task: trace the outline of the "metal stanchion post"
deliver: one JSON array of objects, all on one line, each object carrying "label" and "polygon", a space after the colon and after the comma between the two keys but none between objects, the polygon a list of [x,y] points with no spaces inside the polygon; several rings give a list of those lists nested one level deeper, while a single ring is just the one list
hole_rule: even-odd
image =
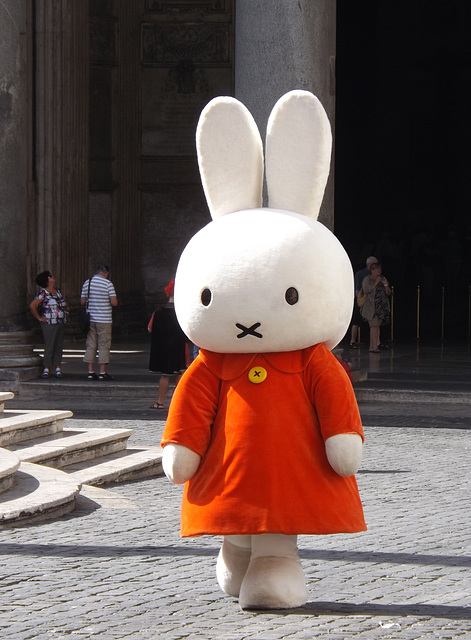
[{"label": "metal stanchion post", "polygon": [[394,286],[392,286],[391,289],[391,326],[390,339],[392,343],[394,340]]},{"label": "metal stanchion post", "polygon": [[471,286],[468,286],[468,345],[471,340]]},{"label": "metal stanchion post", "polygon": [[442,290],[442,298],[441,319],[441,340],[443,343],[444,339],[444,332],[445,312],[445,288],[443,285]]},{"label": "metal stanchion post", "polygon": [[418,285],[417,288],[417,314],[416,333],[416,337],[418,341],[420,338],[420,285]]}]

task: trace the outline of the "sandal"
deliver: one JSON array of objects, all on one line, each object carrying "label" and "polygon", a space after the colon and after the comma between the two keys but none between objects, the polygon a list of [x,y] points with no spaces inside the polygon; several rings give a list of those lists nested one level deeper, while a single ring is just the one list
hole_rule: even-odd
[{"label": "sandal", "polygon": [[161,403],[156,402],[149,407],[152,409],[164,409],[164,405]]},{"label": "sandal", "polygon": [[369,349],[369,352],[374,353],[380,353],[380,350],[378,349]]}]

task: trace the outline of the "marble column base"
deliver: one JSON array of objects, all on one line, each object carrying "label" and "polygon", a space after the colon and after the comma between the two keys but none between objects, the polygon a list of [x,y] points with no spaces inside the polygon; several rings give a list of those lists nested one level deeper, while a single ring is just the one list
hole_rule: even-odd
[{"label": "marble column base", "polygon": [[15,391],[18,383],[22,381],[29,380],[39,376],[41,364],[41,358],[34,353],[31,338],[31,332],[27,331],[21,332],[0,332],[0,386],[4,390]]}]

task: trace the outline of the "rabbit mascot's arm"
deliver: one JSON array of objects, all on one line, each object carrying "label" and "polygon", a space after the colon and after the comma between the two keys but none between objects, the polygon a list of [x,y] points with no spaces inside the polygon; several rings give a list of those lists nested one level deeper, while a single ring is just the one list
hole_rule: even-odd
[{"label": "rabbit mascot's arm", "polygon": [[219,388],[219,381],[202,362],[200,357],[197,357],[180,381],[172,399],[169,415],[186,415],[183,422],[184,427],[173,432],[169,438],[164,436],[162,440],[163,451],[162,460],[163,470],[170,481],[175,484],[183,484],[191,480],[197,471],[202,458],[206,452],[211,440],[211,429],[217,412]]},{"label": "rabbit mascot's arm", "polygon": [[363,442],[361,436],[355,433],[334,435],[327,439],[325,444],[326,448],[326,453],[329,463],[336,473],[343,477],[348,477],[354,475],[360,467],[362,456],[362,452]]},{"label": "rabbit mascot's arm", "polygon": [[321,375],[316,376],[310,381],[312,386],[308,385],[312,402],[316,409],[325,445],[325,451],[328,463],[339,476],[346,478],[354,475],[358,470],[361,464],[364,433],[361,424],[361,420],[351,382],[345,371],[336,358],[328,352]]},{"label": "rabbit mascot's arm", "polygon": [[162,457],[162,466],[167,477],[173,484],[183,484],[192,478],[196,472],[201,460],[201,456],[184,446],[170,443],[164,449]]}]

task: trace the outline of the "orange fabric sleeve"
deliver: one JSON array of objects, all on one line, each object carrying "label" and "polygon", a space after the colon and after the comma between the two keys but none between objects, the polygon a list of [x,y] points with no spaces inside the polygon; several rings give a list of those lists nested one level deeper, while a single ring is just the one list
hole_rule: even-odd
[{"label": "orange fabric sleeve", "polygon": [[324,442],[331,436],[346,433],[358,433],[364,442],[364,434],[357,402],[351,382],[345,370],[332,353],[323,345],[319,345],[314,357],[317,367],[308,369],[306,382],[318,417]]},{"label": "orange fabric sleeve", "polygon": [[211,439],[211,429],[217,413],[219,398],[220,381],[205,365],[198,356],[183,375],[171,402],[167,424],[173,424],[171,431],[167,425],[160,442],[162,447],[170,443],[183,445],[203,457],[207,450]]}]

